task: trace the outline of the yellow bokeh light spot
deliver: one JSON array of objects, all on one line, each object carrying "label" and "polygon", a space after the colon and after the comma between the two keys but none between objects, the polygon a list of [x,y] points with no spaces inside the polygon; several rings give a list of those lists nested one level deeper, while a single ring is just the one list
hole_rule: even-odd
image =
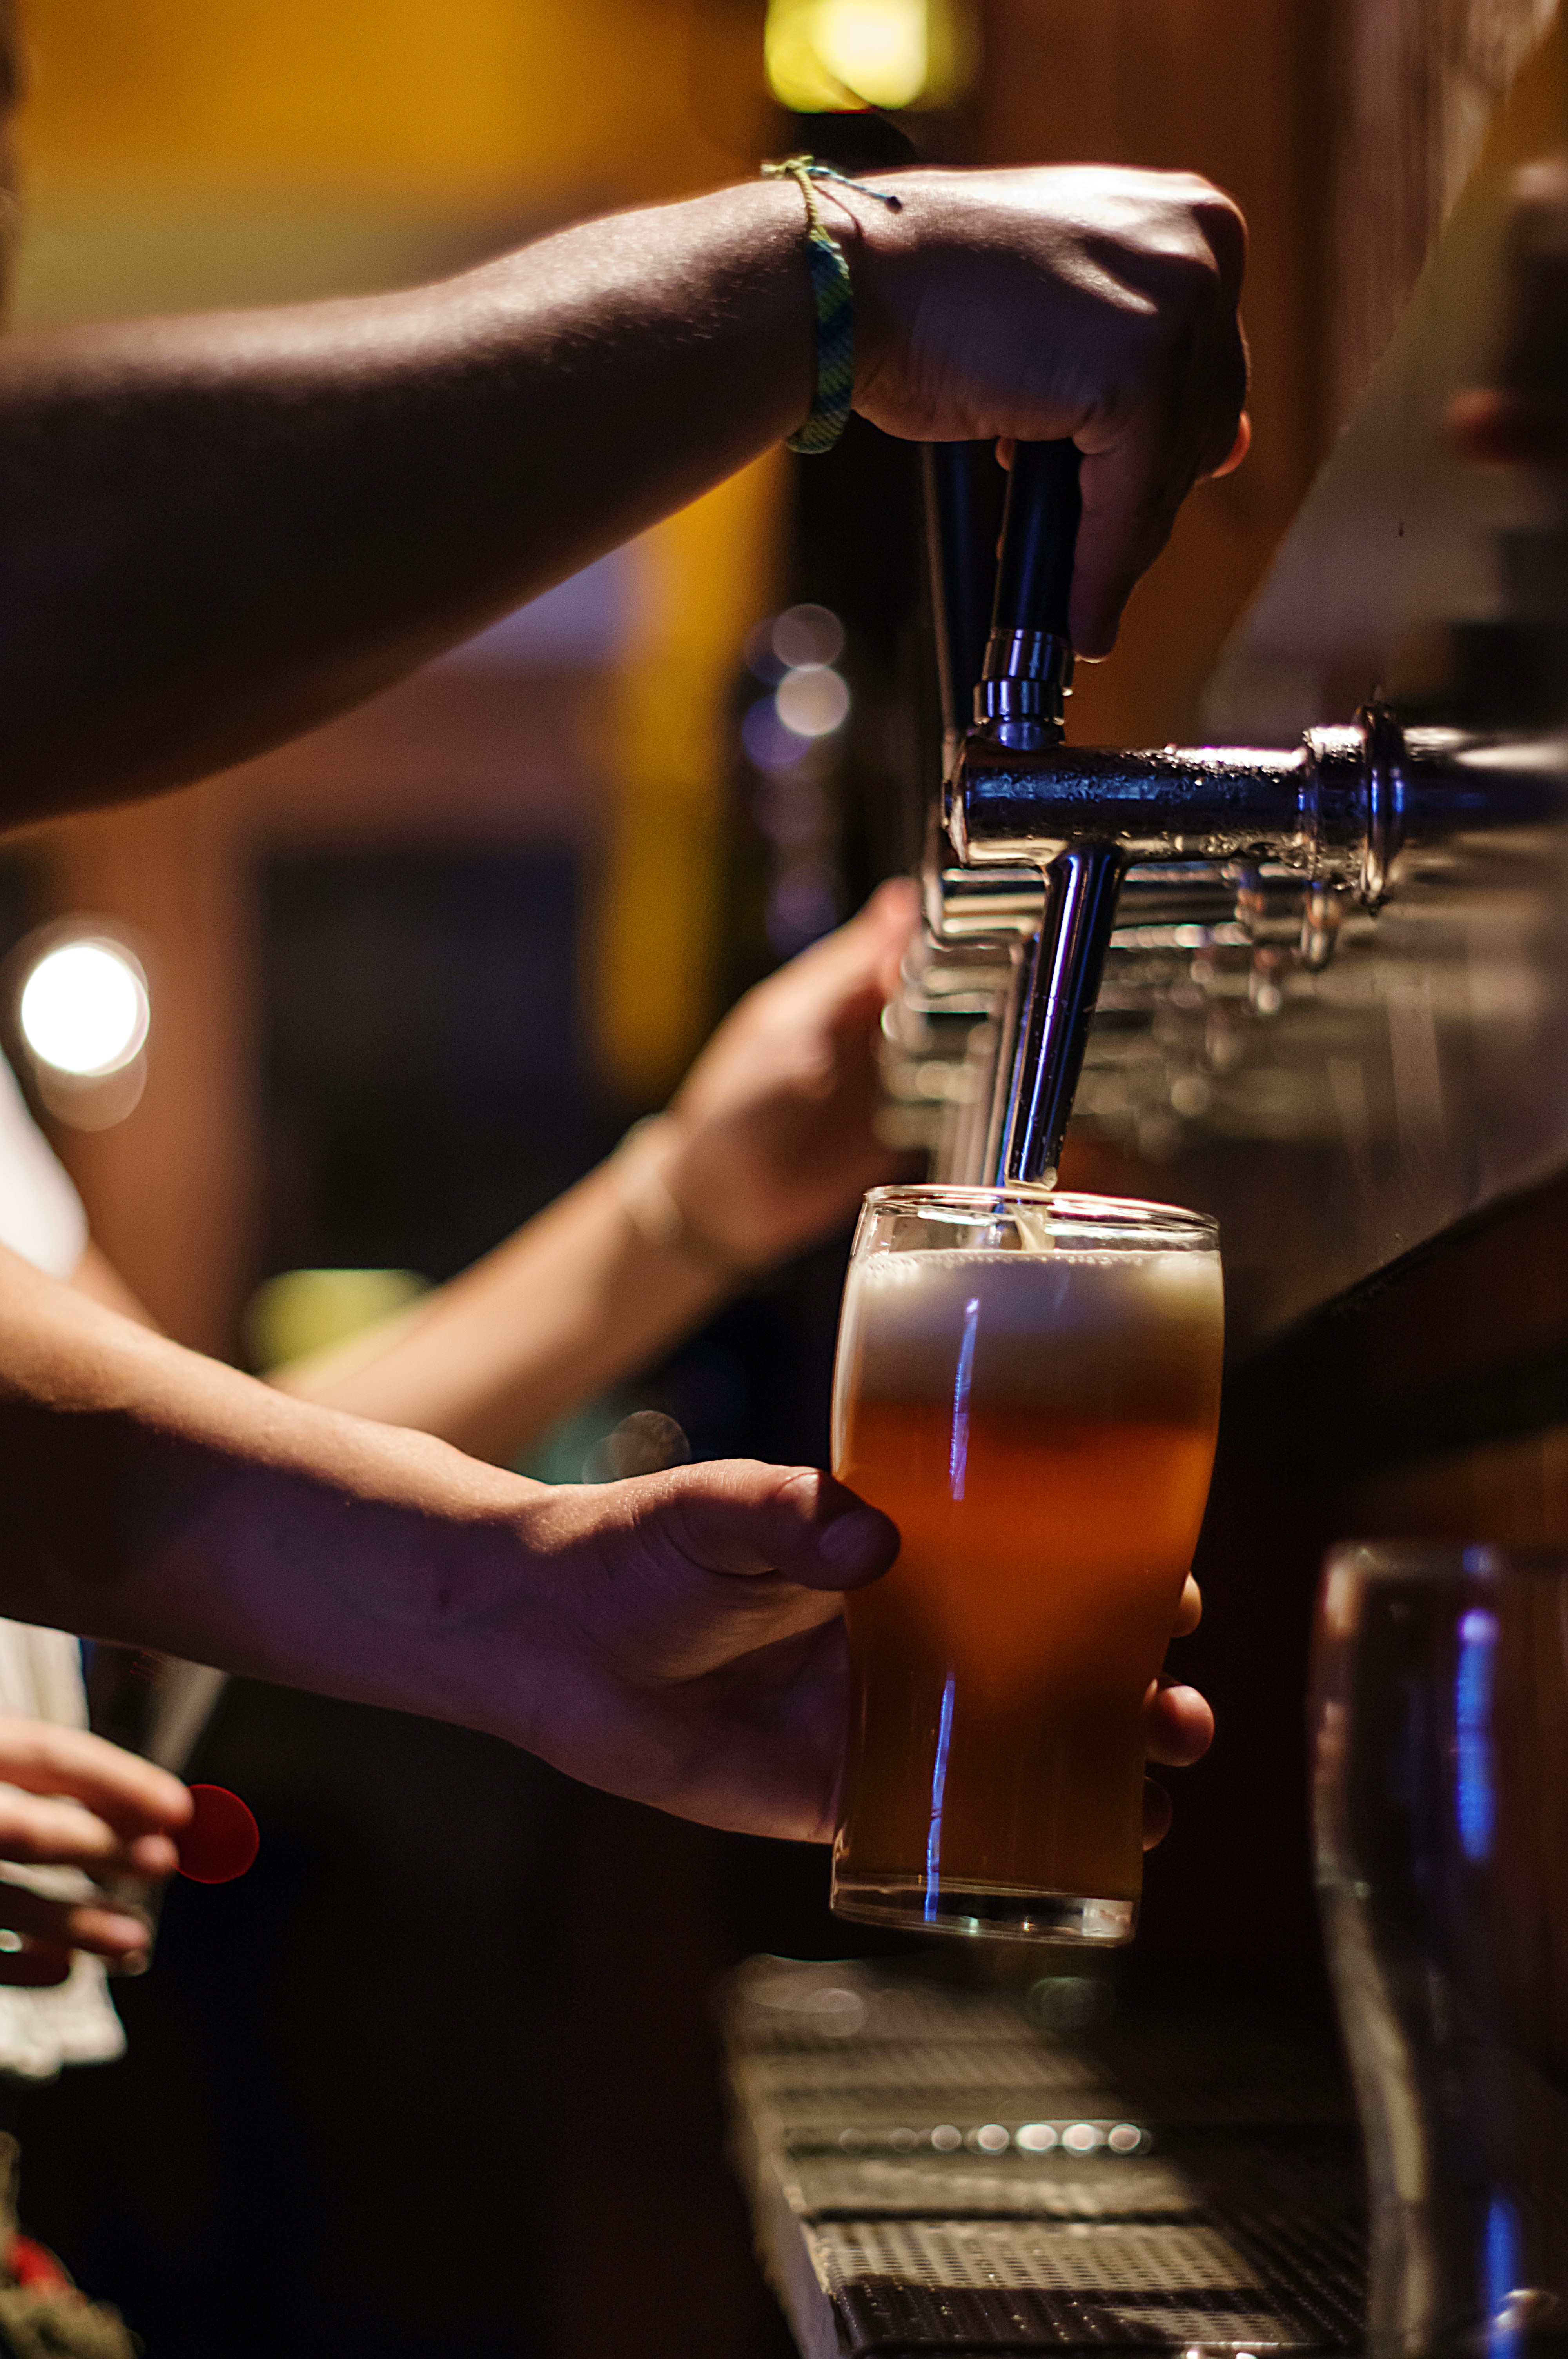
[{"label": "yellow bokeh light spot", "polygon": [[800,113],[832,111],[865,104],[892,109],[939,103],[956,94],[962,79],[962,43],[953,0],[769,0],[766,27],[766,63],[772,92],[784,106]]}]

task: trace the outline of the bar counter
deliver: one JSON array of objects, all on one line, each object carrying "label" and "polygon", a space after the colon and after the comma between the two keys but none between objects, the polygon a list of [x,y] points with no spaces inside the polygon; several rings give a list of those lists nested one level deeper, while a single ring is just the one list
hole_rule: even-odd
[{"label": "bar counter", "polygon": [[722,2005],[736,2152],[764,2266],[806,2359],[1089,2349],[1348,2353],[1360,2349],[1364,2255],[1359,2145],[1334,2047],[1292,2027],[1216,2009],[1124,2002],[1102,2027],[1074,2028],[1106,1990],[1054,1964],[1026,1995],[946,1983],[924,1962],[803,1963],[752,1959],[730,1984]]}]

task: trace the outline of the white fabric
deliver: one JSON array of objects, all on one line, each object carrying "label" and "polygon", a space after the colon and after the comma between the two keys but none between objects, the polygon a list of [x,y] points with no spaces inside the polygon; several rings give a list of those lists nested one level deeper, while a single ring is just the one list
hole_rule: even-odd
[{"label": "white fabric", "polygon": [[88,1243],[88,1224],[81,1202],[70,1179],[31,1118],[9,1065],[0,1056],[0,1243],[49,1275],[66,1280],[74,1273]]},{"label": "white fabric", "polygon": [[[88,1242],[88,1226],[81,1198],[29,1115],[9,1066],[0,1057],[0,1242],[51,1276],[67,1278],[74,1272]],[[36,2079],[51,2077],[66,2063],[107,2060],[124,2052],[124,2035],[110,2000],[102,1962],[78,1952],[69,1980],[54,1989],[30,1990],[0,1986],[0,2071]],[[34,1717],[64,1726],[88,1725],[78,1640],[70,1634],[0,1620],[0,1714]],[[0,1876],[60,1898],[87,1897],[92,1889],[86,1876],[71,1868],[22,1866],[4,1862]]]}]

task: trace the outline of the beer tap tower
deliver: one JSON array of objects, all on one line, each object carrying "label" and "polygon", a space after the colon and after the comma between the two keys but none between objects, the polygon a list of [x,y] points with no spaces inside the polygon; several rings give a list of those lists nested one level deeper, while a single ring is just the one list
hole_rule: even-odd
[{"label": "beer tap tower", "polygon": [[[925,929],[910,980],[914,995],[943,964],[989,978],[996,1011],[984,1083],[947,1141],[939,1176],[956,1184],[1054,1183],[1119,900],[1130,881],[1153,904],[1204,875],[1234,899],[1265,863],[1298,877],[1306,899],[1300,953],[1309,966],[1326,962],[1347,905],[1375,910],[1391,889],[1400,857],[1445,845],[1463,833],[1559,816],[1563,799],[1561,761],[1524,744],[1496,745],[1452,729],[1402,729],[1390,712],[1369,706],[1349,726],[1313,728],[1295,748],[1083,749],[1067,745],[1063,717],[1074,670],[1067,607],[1079,511],[1077,451],[1070,442],[1018,445],[1007,487],[989,631],[977,666],[978,588],[989,565],[974,468],[990,462],[977,445],[935,446],[928,452],[927,514],[946,723],[943,791],[925,854]],[[962,729],[958,717],[972,690],[973,723]]]}]

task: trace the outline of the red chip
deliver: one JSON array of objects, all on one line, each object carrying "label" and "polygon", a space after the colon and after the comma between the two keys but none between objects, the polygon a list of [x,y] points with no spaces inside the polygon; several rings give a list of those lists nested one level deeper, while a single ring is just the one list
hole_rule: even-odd
[{"label": "red chip", "polygon": [[189,1788],[195,1810],[191,1821],[178,1839],[180,1875],[206,1886],[222,1884],[243,1875],[254,1863],[259,1849],[259,1832],[254,1816],[241,1798],[225,1788],[211,1784],[195,1784]]}]

